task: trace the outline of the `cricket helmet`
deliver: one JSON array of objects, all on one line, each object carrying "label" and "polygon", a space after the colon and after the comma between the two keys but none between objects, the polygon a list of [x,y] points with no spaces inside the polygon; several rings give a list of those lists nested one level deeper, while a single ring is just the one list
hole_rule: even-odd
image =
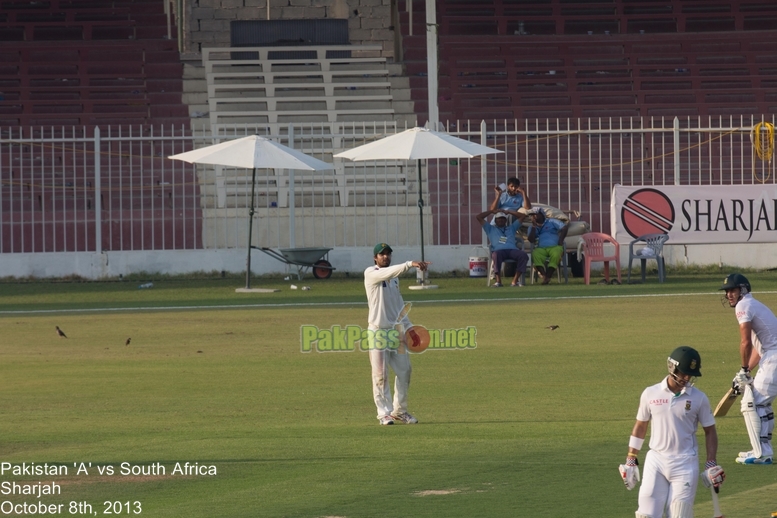
[{"label": "cricket helmet", "polygon": [[[701,366],[701,361],[700,354],[694,348],[687,346],[680,346],[673,351],[669,356],[667,360],[668,373],[676,379],[676,375],[679,373],[693,377],[701,377],[702,375],[700,370]],[[686,384],[691,385],[693,381],[692,379]]]},{"label": "cricket helmet", "polygon": [[751,291],[751,286],[747,278],[743,275],[739,273],[732,273],[725,278],[723,284],[718,290],[728,290],[738,288],[743,288],[748,291],[742,293],[742,295]]},{"label": "cricket helmet", "polygon": [[[739,273],[732,273],[725,278],[723,285],[718,289],[727,291],[738,288],[740,289],[739,298],[738,296],[737,302],[742,299],[745,295],[751,291],[751,286],[747,278],[743,275]],[[727,295],[723,294],[721,302],[725,307],[728,302]],[[728,304],[733,307],[735,305]]]}]

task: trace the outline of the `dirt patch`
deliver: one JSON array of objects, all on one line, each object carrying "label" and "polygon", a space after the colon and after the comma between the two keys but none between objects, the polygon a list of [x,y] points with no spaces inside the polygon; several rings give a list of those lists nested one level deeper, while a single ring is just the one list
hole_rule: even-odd
[{"label": "dirt patch", "polygon": [[196,478],[187,476],[175,477],[168,475],[149,476],[117,475],[108,476],[106,475],[84,475],[80,476],[68,476],[68,478],[52,478],[46,482],[54,482],[62,486],[74,486],[90,484],[126,482],[129,483],[141,483],[176,478]]},{"label": "dirt patch", "polygon": [[413,496],[420,496],[418,497],[430,496],[447,495],[459,493],[461,491],[458,489],[452,489],[448,490],[432,490],[418,491],[413,493]]}]

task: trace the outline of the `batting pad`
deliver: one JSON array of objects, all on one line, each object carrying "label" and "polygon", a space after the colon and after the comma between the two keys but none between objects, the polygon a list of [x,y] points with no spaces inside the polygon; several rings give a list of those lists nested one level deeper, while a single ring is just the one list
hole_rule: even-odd
[{"label": "batting pad", "polygon": [[761,457],[762,451],[760,434],[761,430],[761,418],[755,408],[754,397],[752,386],[748,385],[744,389],[741,405],[741,410],[753,451],[754,457]]},{"label": "batting pad", "polygon": [[674,500],[671,504],[669,509],[670,513],[670,518],[693,518],[693,508],[692,504],[684,501],[678,500]]},{"label": "batting pad", "polygon": [[[774,454],[771,450],[770,445],[772,438],[773,430],[775,425],[773,408],[771,404],[763,406],[757,406],[756,410],[761,422],[760,437],[762,448],[762,455],[770,456]],[[763,444],[767,444],[767,448],[763,448]]]}]

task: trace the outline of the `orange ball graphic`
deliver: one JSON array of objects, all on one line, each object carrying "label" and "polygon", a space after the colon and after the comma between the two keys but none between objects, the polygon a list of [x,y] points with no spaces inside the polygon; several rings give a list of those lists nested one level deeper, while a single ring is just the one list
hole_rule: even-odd
[{"label": "orange ball graphic", "polygon": [[427,329],[422,326],[416,325],[408,329],[405,335],[405,340],[408,350],[413,353],[421,353],[426,350],[430,342],[430,335]]}]

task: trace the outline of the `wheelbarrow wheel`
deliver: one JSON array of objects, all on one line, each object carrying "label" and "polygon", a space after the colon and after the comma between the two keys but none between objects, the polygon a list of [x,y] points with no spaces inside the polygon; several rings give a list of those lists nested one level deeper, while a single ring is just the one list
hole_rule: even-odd
[{"label": "wheelbarrow wheel", "polygon": [[331,264],[327,261],[322,259],[316,262],[312,268],[312,272],[313,276],[317,279],[327,279],[331,277],[332,273]]}]

